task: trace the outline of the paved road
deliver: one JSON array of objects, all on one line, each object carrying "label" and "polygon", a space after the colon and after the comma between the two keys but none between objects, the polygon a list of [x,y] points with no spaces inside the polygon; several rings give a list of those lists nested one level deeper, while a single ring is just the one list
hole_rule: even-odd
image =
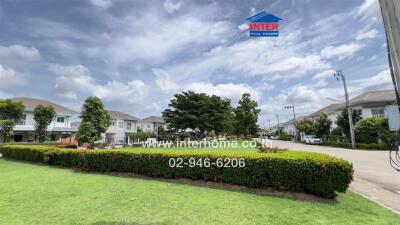
[{"label": "paved road", "polygon": [[311,145],[307,145],[300,143],[295,143],[287,141],[277,141],[273,140],[273,145],[282,148],[287,148],[293,150],[299,150],[324,153],[345,159],[353,163],[355,174],[354,181],[350,184],[351,189],[399,213],[400,213],[400,172],[395,171],[390,165],[388,160],[389,154],[387,151],[370,151],[354,150],[332,147]]}]

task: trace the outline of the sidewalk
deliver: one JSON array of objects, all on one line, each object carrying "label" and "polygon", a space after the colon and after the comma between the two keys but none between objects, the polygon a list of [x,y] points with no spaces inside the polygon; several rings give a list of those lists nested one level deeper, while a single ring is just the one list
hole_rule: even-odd
[{"label": "sidewalk", "polygon": [[307,151],[323,153],[348,160],[353,163],[355,172],[354,175],[354,179],[350,186],[351,189],[360,194],[400,214],[400,172],[398,172],[391,167],[389,163],[389,151],[356,150],[346,149],[334,147],[313,145],[307,145],[300,143],[295,143],[288,141],[284,141],[272,140],[273,146],[298,151]]}]

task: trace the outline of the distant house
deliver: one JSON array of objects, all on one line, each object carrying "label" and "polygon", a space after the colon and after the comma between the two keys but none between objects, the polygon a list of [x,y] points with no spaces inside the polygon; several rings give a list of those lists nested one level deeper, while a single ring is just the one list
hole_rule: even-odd
[{"label": "distant house", "polygon": [[[400,126],[400,116],[396,105],[396,99],[394,91],[390,90],[385,90],[383,91],[373,91],[365,92],[349,100],[349,103],[352,109],[360,109],[362,118],[378,117],[381,118],[388,118],[389,124],[390,129],[394,131],[398,130]],[[304,118],[307,118],[315,120],[319,118],[320,113],[325,113],[332,122],[332,128],[337,127],[336,123],[337,117],[342,111],[342,110],[346,108],[345,103],[338,103],[329,105],[307,116],[300,117],[296,120],[298,121]],[[294,129],[293,124],[293,120],[291,120],[281,125],[285,127],[284,130],[290,131]]]},{"label": "distant house", "polygon": [[57,104],[51,102],[46,100],[31,98],[23,97],[15,98],[10,100],[17,101],[22,101],[25,107],[25,111],[23,117],[16,125],[14,129],[14,142],[31,142],[35,141],[35,134],[34,136],[35,126],[34,116],[33,112],[36,106],[40,105],[47,106],[52,106],[55,110],[57,115],[49,126],[47,130],[52,132],[51,139],[53,141],[60,141],[67,140],[73,137],[77,130],[71,126],[71,118],[79,114],[72,110]]},{"label": "distant house", "polygon": [[[362,118],[378,117],[381,118],[388,118],[390,122],[399,116],[389,112],[393,111],[393,107],[397,109],[396,105],[395,107],[396,101],[395,92],[391,90],[387,90],[383,91],[373,91],[365,92],[349,100],[349,103],[352,109],[360,109]],[[342,111],[345,107],[345,103],[338,104],[332,104],[309,115],[308,117],[314,119],[318,118],[320,113],[326,113],[331,121],[332,119],[332,128],[336,128],[336,121],[337,117]]]},{"label": "distant house", "polygon": [[159,127],[163,127],[165,129],[167,128],[164,120],[162,117],[154,116],[150,116],[148,117],[143,119],[139,121],[138,122],[138,128],[140,128],[140,130],[147,132],[157,132]]},{"label": "distant house", "polygon": [[139,119],[131,115],[117,111],[114,111],[108,110],[109,113],[112,118],[111,126],[108,129],[105,134],[102,135],[103,139],[102,141],[105,143],[110,144],[123,144],[128,143],[128,134],[131,133],[136,133],[137,131],[137,123]]}]

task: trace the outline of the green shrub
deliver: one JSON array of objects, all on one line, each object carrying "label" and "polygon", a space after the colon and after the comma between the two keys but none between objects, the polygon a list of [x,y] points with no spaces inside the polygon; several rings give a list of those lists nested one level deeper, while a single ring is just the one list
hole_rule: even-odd
[{"label": "green shrub", "polygon": [[[372,150],[386,150],[390,149],[390,147],[384,144],[380,144],[374,143],[370,144],[360,143],[356,143],[356,147],[359,149]],[[324,142],[323,145],[336,147],[347,148],[351,149],[352,148],[352,144],[348,142]]]},{"label": "green shrub", "polygon": [[[79,168],[86,171],[105,172],[127,172],[147,175],[152,177],[200,179],[257,188],[269,187],[281,191],[303,192],[317,195],[328,198],[333,198],[336,192],[344,192],[348,187],[352,179],[352,164],[344,160],[317,153],[297,152],[285,152],[273,154],[248,153],[240,152],[199,152],[186,150],[180,151],[151,150],[147,149],[141,150],[92,150],[54,149],[46,147],[32,146],[28,147],[10,146],[1,146],[0,149],[6,157],[24,160],[35,158],[29,161],[45,162],[51,165],[57,165],[67,167]],[[240,168],[228,167],[218,167],[212,164],[210,167],[188,166],[181,168],[173,168],[168,165],[171,158],[181,158],[185,162],[192,158],[201,159],[209,158],[211,162],[215,162],[219,159],[233,158],[245,160],[245,167]],[[20,157],[26,154],[30,157]],[[36,153],[40,156],[36,160]]]},{"label": "green shrub", "polygon": [[279,136],[279,140],[287,141],[291,141],[292,140],[292,136],[288,134],[280,134]]},{"label": "green shrub", "polygon": [[5,158],[11,158],[15,159],[20,160],[35,162],[47,163],[48,158],[47,157],[45,153],[49,151],[54,151],[57,149],[53,146],[49,146],[31,145],[3,145],[5,146],[0,146],[0,151]]},{"label": "green shrub", "polygon": [[388,121],[386,118],[382,118],[370,117],[372,118],[367,118],[362,120],[358,122],[355,129],[355,133],[356,141],[360,143],[364,143],[369,144],[378,143],[379,135],[380,133],[389,131]]}]

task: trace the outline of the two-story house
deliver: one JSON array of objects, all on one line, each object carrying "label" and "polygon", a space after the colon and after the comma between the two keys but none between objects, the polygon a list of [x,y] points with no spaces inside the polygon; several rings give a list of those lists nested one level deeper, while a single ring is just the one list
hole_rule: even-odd
[{"label": "two-story house", "polygon": [[137,131],[137,123],[139,119],[131,115],[117,111],[114,111],[108,110],[109,113],[112,118],[111,126],[107,129],[106,133],[102,135],[102,140],[104,143],[111,144],[122,144],[129,143],[129,139],[128,137],[129,133],[136,133]]},{"label": "two-story house", "polygon": [[139,121],[138,122],[138,127],[141,131],[148,132],[157,132],[159,127],[164,127],[162,128],[167,129],[166,124],[163,118],[162,117],[154,116],[149,116],[151,117],[147,117]]},{"label": "two-story house", "polygon": [[23,97],[15,98],[10,100],[17,101],[22,101],[25,107],[25,111],[23,117],[16,125],[14,129],[14,142],[31,142],[35,141],[35,125],[34,116],[33,112],[36,106],[40,105],[47,106],[52,106],[55,110],[57,115],[48,127],[48,131],[51,131],[51,140],[54,141],[60,141],[60,143],[64,139],[68,140],[76,133],[76,129],[71,127],[71,118],[79,114],[72,110],[57,104],[51,102],[46,100],[31,98]]}]

